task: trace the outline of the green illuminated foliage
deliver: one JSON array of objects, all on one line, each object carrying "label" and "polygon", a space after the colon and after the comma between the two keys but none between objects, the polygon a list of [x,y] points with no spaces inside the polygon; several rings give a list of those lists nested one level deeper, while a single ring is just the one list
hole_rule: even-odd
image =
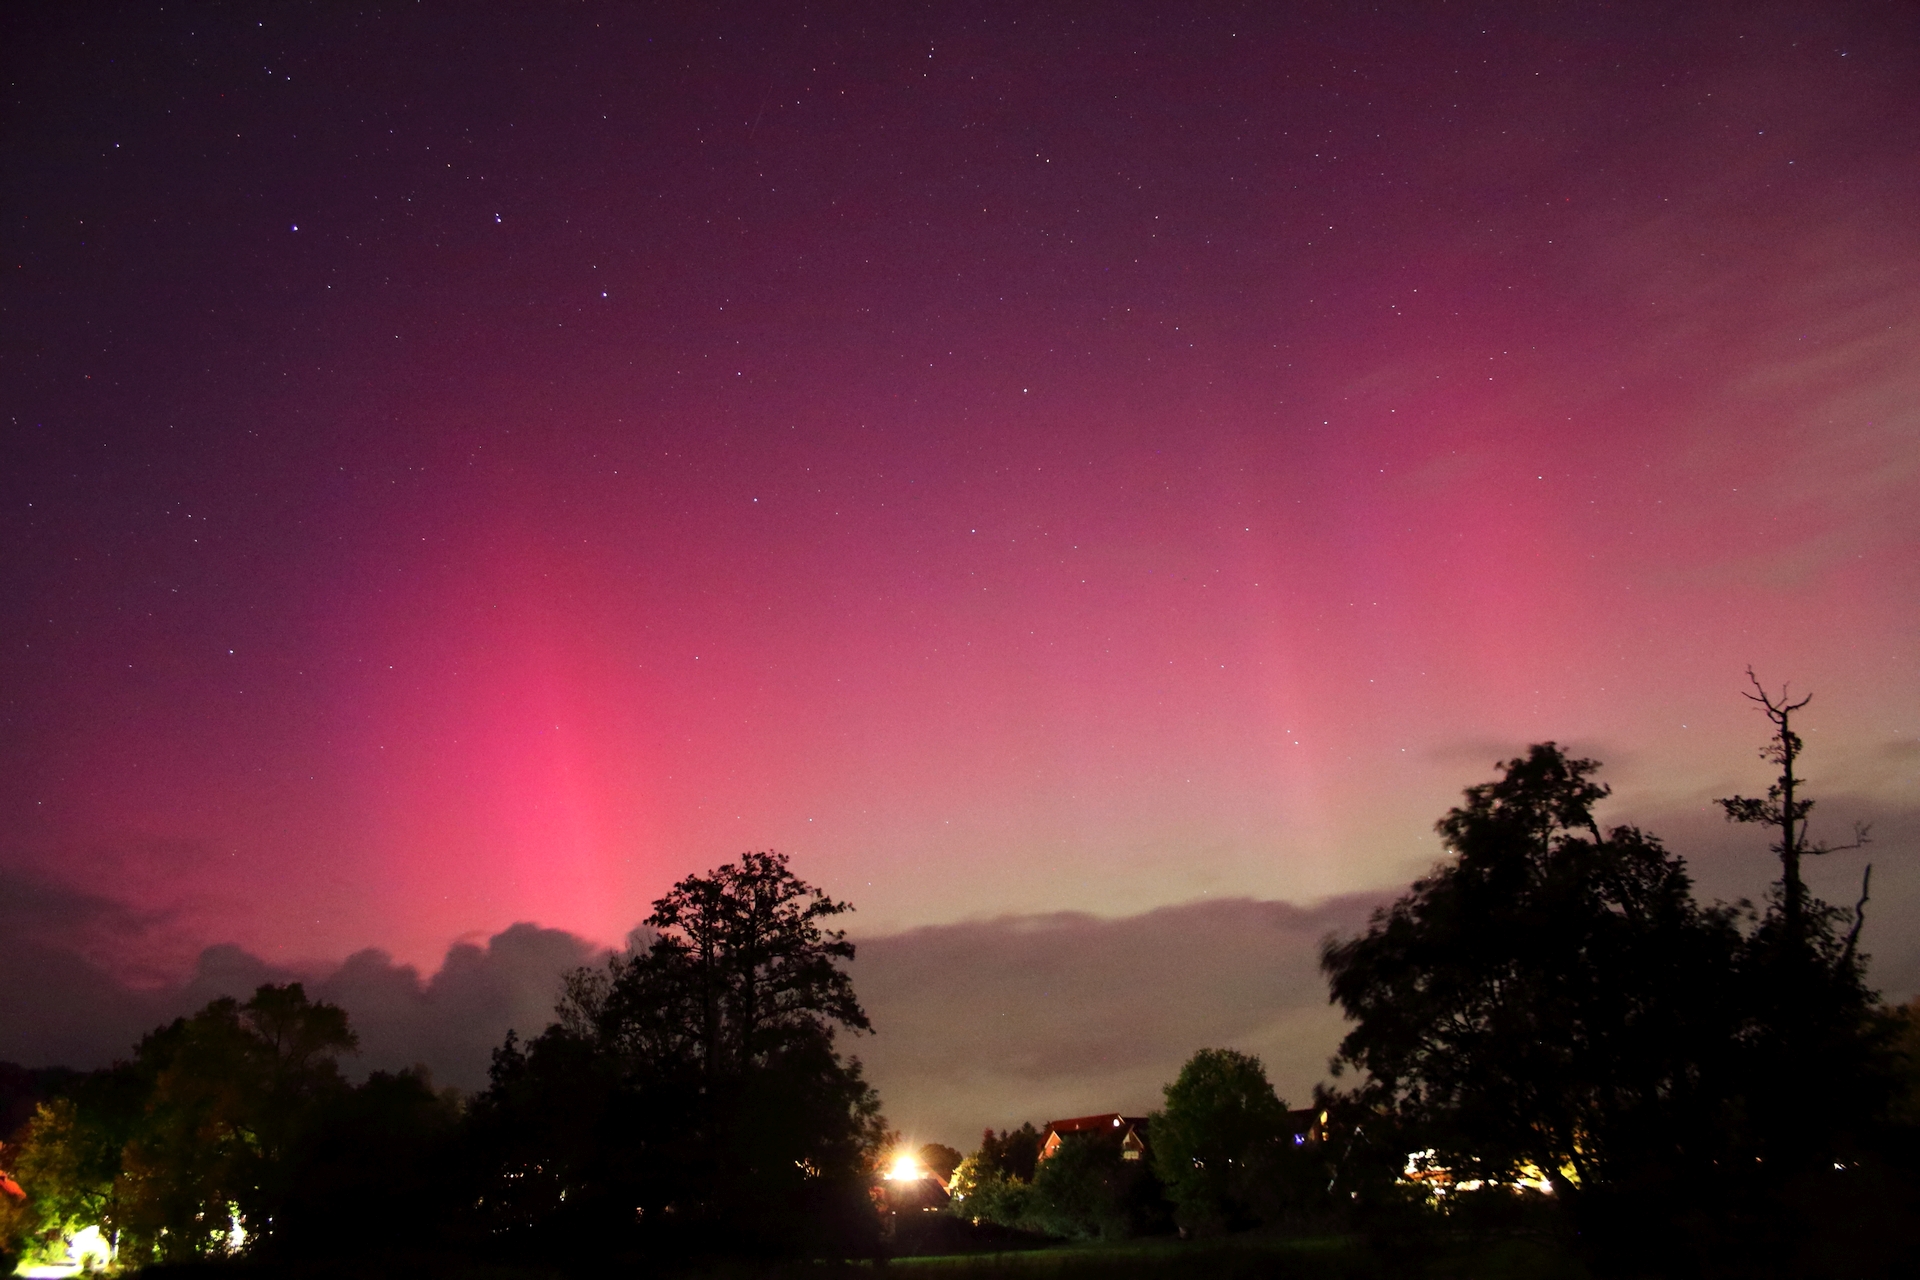
[{"label": "green illuminated foliage", "polygon": [[1210,1232],[1243,1227],[1278,1216],[1292,1156],[1286,1104],[1275,1095],[1260,1059],[1228,1049],[1203,1049],[1188,1060],[1175,1081],[1165,1087],[1166,1108],[1152,1116],[1150,1127],[1154,1166],[1174,1205],[1179,1224],[1191,1231]]}]

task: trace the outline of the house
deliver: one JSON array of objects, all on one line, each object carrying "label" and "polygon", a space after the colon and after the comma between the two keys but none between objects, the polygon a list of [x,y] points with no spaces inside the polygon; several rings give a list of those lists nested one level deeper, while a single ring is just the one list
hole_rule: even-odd
[{"label": "house", "polygon": [[936,1212],[945,1209],[951,1198],[945,1186],[931,1174],[911,1179],[886,1179],[872,1189],[875,1206],[883,1215],[896,1215],[901,1213]]},{"label": "house", "polygon": [[872,1192],[875,1204],[883,1215],[893,1215],[905,1211],[934,1212],[945,1208],[951,1199],[946,1180],[927,1168],[913,1155],[902,1152],[895,1158]]},{"label": "house", "polygon": [[1092,1136],[1105,1135],[1119,1138],[1122,1158],[1126,1160],[1141,1160],[1147,1151],[1148,1117],[1126,1116],[1117,1112],[1094,1115],[1051,1121],[1046,1125],[1039,1160],[1043,1162],[1058,1150],[1065,1136],[1084,1135]]},{"label": "house", "polygon": [[1505,1177],[1490,1179],[1463,1177],[1456,1171],[1438,1162],[1435,1151],[1428,1149],[1408,1154],[1400,1181],[1421,1188],[1440,1200],[1455,1192],[1475,1191],[1489,1185],[1505,1186],[1550,1196],[1555,1194],[1554,1182],[1533,1162],[1524,1162],[1514,1167]]},{"label": "house", "polygon": [[1293,1146],[1318,1146],[1324,1139],[1328,1113],[1324,1108],[1291,1109],[1288,1113],[1288,1131]]}]

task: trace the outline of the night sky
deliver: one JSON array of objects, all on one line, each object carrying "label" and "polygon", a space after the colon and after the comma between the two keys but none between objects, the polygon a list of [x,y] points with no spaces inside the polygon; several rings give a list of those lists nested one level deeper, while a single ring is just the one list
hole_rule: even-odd
[{"label": "night sky", "polygon": [[[1706,894],[1760,896],[1773,872],[1761,836],[1710,821],[1709,798],[1766,785],[1744,671],[1809,692],[1807,769],[1829,833],[1880,823],[1867,942],[1890,997],[1920,980],[1920,15],[1910,5],[493,5],[13,6],[5,25],[0,342],[0,860],[9,930],[137,988],[178,981],[214,942],[279,965],[321,964],[373,946],[422,971],[520,921],[616,944],[671,882],[752,847],[784,849],[878,947],[1004,916],[1126,918],[1204,899],[1313,905],[1395,893],[1440,855],[1431,823],[1499,758],[1551,737],[1607,763],[1611,819],[1645,821],[1693,859]],[[1864,856],[1819,866],[1815,888],[1850,905]]]}]

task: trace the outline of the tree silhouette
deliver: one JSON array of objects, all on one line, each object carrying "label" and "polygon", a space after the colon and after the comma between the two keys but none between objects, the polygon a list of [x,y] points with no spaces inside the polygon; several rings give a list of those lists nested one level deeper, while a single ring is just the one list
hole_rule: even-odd
[{"label": "tree silhouette", "polygon": [[1452,855],[1353,939],[1329,942],[1321,957],[1332,995],[1355,1023],[1332,1065],[1367,1073],[1351,1102],[1432,1156],[1457,1176],[1509,1183],[1525,1175],[1548,1180],[1564,1204],[1710,1165],[1712,1144],[1701,1131],[1717,1113],[1714,1089],[1739,1020],[1732,996],[1739,937],[1730,912],[1696,906],[1683,862],[1635,827],[1600,830],[1592,808],[1609,790],[1591,779],[1598,766],[1545,743],[1502,765],[1499,780],[1475,786],[1437,825]]},{"label": "tree silhouette", "polygon": [[646,923],[659,933],[645,949],[569,975],[556,1024],[524,1046],[512,1040],[495,1054],[491,1087],[476,1109],[480,1142],[489,1148],[494,1180],[479,1195],[501,1218],[549,1238],[583,1224],[602,1234],[634,1229],[701,1235],[707,1243],[778,1248],[872,1224],[863,1186],[886,1132],[874,1092],[834,1045],[837,1030],[870,1031],[843,964],[854,957],[854,945],[822,923],[851,909],[794,876],[783,853],[759,852],[677,883],[655,903]]},{"label": "tree silhouette", "polygon": [[1164,1091],[1165,1107],[1150,1118],[1154,1166],[1182,1228],[1203,1232],[1242,1228],[1279,1214],[1291,1151],[1286,1103],[1277,1097],[1259,1058],[1229,1049],[1203,1049],[1194,1054]]},{"label": "tree silhouette", "polygon": [[128,1265],[180,1261],[253,1249],[270,1236],[283,1211],[304,1143],[323,1123],[328,1107],[349,1092],[334,1059],[357,1045],[343,1009],[308,999],[300,983],[260,986],[246,1003],[224,997],[143,1037],[130,1060],[75,1081],[66,1095],[39,1107],[19,1158],[33,1230],[59,1238],[85,1226],[98,1226]]},{"label": "tree silhouette", "polygon": [[851,909],[795,877],[784,853],[752,851],[706,875],[685,877],[657,902],[646,923],[661,932],[648,958],[682,978],[698,1016],[703,1071],[715,1078],[760,1064],[797,1033],[806,1036],[838,1025],[863,1032],[872,1029],[841,963],[852,959],[855,950],[842,931],[823,929],[820,922]]},{"label": "tree silhouette", "polygon": [[[1874,995],[1865,982],[1865,958],[1858,949],[1872,866],[1865,867],[1860,898],[1850,913],[1812,896],[1802,878],[1803,860],[1867,845],[1869,828],[1856,823],[1853,841],[1835,846],[1812,838],[1808,817],[1815,805],[1797,768],[1805,746],[1792,720],[1812,699],[1770,694],[1748,669],[1753,691],[1744,695],[1763,710],[1774,730],[1760,755],[1780,770],[1764,798],[1737,796],[1718,800],[1729,821],[1772,828],[1781,873],[1764,916],[1745,942],[1742,956],[1745,1078],[1738,1088],[1746,1100],[1747,1144],[1782,1179],[1792,1171],[1826,1169],[1869,1126],[1892,1086],[1879,1062],[1887,1029],[1872,1018]],[[1821,1099],[1821,1123],[1809,1124],[1795,1114],[1807,1098]]]},{"label": "tree silhouette", "polygon": [[173,1261],[237,1251],[270,1231],[284,1194],[291,1151],[324,1106],[346,1088],[334,1058],[358,1045],[342,1008],[308,999],[300,983],[261,986],[246,1004],[226,997],[142,1039],[135,1060],[152,1075],[142,1120],[121,1155],[119,1207],[127,1249],[133,1257]]},{"label": "tree silhouette", "polygon": [[1015,1225],[1063,1237],[1122,1239],[1165,1228],[1168,1207],[1149,1161],[1124,1159],[1120,1135],[1110,1129],[1068,1134],[1052,1155],[1038,1164],[1028,1192],[1024,1197],[1024,1218]]},{"label": "tree silhouette", "polygon": [[[1746,672],[1754,691],[1742,695],[1762,708],[1775,732],[1761,751],[1761,758],[1779,766],[1780,772],[1764,799],[1736,796],[1717,800],[1730,822],[1775,827],[1779,833],[1771,847],[1780,859],[1782,875],[1779,901],[1782,930],[1789,939],[1805,939],[1810,924],[1810,904],[1801,869],[1803,859],[1863,847],[1869,843],[1869,827],[1855,823],[1853,842],[1836,846],[1811,840],[1807,819],[1816,802],[1799,794],[1802,781],[1794,770],[1805,743],[1791,728],[1791,716],[1811,703],[1811,695],[1790,702],[1785,688],[1777,699],[1763,687],[1750,666]],[[1871,863],[1863,875],[1862,891],[1843,950],[1849,962],[1854,953],[1869,894]]]},{"label": "tree silhouette", "polygon": [[918,1163],[932,1175],[944,1182],[950,1179],[965,1157],[957,1149],[942,1143],[933,1142],[922,1145],[915,1154]]},{"label": "tree silhouette", "polygon": [[985,1130],[976,1157],[984,1167],[1021,1181],[1032,1181],[1044,1140],[1043,1136],[1029,1120],[1016,1129],[1003,1130],[996,1136],[992,1129]]}]

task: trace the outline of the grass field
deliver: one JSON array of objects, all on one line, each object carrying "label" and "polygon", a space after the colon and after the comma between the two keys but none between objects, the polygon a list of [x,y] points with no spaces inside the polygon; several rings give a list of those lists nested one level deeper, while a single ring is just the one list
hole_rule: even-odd
[{"label": "grass field", "polygon": [[1559,1252],[1526,1238],[1428,1237],[1388,1251],[1354,1236],[1281,1236],[1251,1234],[1197,1241],[1160,1238],[1110,1243],[1060,1244],[1022,1250],[853,1261],[806,1261],[734,1258],[660,1265],[640,1258],[605,1259],[598,1266],[577,1258],[550,1262],[433,1255],[277,1263],[229,1262],[153,1268],[142,1274],[152,1280],[577,1280],[589,1276],[604,1280],[1417,1280],[1586,1280],[1588,1272]]},{"label": "grass field", "polygon": [[1414,1256],[1387,1256],[1357,1238],[1341,1236],[1293,1237],[1245,1235],[1204,1241],[1160,1239],[1109,1244],[1066,1245],[1013,1253],[901,1258],[874,1269],[912,1280],[1359,1280],[1416,1275],[1457,1280],[1576,1280],[1587,1272],[1558,1251],[1526,1239],[1428,1241]]}]

